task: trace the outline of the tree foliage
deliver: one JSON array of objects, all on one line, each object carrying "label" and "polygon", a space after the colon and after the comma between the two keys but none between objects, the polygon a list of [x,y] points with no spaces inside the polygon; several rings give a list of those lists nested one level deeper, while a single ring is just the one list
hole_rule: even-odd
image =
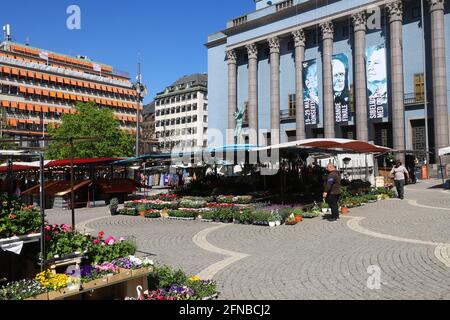
[{"label": "tree foliage", "polygon": [[0,138],[0,150],[16,150],[18,146],[17,145],[17,144],[13,142],[7,141],[5,140],[12,140],[12,138],[10,136],[6,135],[2,135]]},{"label": "tree foliage", "polygon": [[84,138],[88,137],[94,139],[87,141],[77,141],[74,144],[74,158],[81,158],[118,157],[129,157],[133,155],[134,146],[133,137],[126,132],[120,129],[120,125],[118,121],[114,119],[114,115],[112,111],[104,108],[100,108],[93,102],[87,103],[78,103],[76,107],[78,113],[71,115],[62,115],[62,125],[58,127],[49,128],[50,137],[58,139],[52,142],[46,154],[46,158],[51,159],[65,159],[70,158],[70,149],[69,138]]}]

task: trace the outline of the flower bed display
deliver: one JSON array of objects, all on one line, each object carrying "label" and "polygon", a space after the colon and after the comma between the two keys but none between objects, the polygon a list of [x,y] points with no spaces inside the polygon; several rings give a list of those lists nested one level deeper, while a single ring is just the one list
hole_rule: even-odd
[{"label": "flower bed display", "polygon": [[[157,300],[161,301],[166,300],[170,301],[179,300],[203,300],[210,299],[213,297],[217,297],[218,294],[215,282],[210,280],[201,280],[198,276],[188,277],[182,270],[173,270],[169,267],[164,266],[160,267],[156,267],[149,278],[149,290],[142,293],[138,300]],[[127,298],[127,300],[136,300],[133,298]]]},{"label": "flower bed display", "polygon": [[41,218],[40,211],[32,206],[27,206],[16,198],[12,199],[10,209],[7,208],[8,200],[8,195],[4,193],[0,193],[0,239],[3,239],[37,233],[40,233],[41,223]]},{"label": "flower bed display", "polygon": [[197,212],[196,211],[184,210],[170,210],[168,214],[169,214],[169,217],[174,218],[190,219],[192,220],[196,218],[197,214]]}]

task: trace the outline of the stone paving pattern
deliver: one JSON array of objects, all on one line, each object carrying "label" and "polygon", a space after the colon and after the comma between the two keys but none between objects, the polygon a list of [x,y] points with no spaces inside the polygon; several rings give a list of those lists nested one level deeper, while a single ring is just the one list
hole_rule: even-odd
[{"label": "stone paving pattern", "polygon": [[[218,283],[222,299],[255,300],[274,299],[292,300],[305,299],[355,299],[450,299],[450,269],[435,257],[435,247],[419,244],[408,243],[373,237],[353,231],[346,225],[350,218],[343,218],[337,224],[319,219],[307,220],[295,226],[282,226],[275,228],[231,224],[211,231],[206,238],[208,243],[219,248],[249,255],[219,271],[214,278]],[[100,218],[87,224],[89,228],[117,236],[134,236],[142,255],[150,254],[155,262],[183,268],[187,273],[195,274],[228,257],[201,249],[192,240],[196,234],[215,225],[210,223],[175,221],[160,219],[151,220],[138,217],[109,217],[107,208],[77,210],[78,222]],[[418,207],[410,204],[407,200],[415,200],[421,205],[450,209],[450,193],[432,187],[438,183],[434,181],[407,187],[406,200],[387,200],[351,210],[350,217],[363,217],[360,226],[371,231],[392,236],[425,241],[450,244],[450,211]],[[366,268],[374,264],[381,268],[381,290],[369,290],[366,285],[369,275]],[[71,213],[53,211],[49,213],[50,223],[58,223]]]}]

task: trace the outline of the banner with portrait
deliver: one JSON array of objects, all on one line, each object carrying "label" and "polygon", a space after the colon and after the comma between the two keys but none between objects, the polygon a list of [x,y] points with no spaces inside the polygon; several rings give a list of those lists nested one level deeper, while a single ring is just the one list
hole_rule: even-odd
[{"label": "banner with portrait", "polygon": [[304,99],[305,126],[314,126],[319,124],[319,112],[320,102],[319,97],[318,76],[317,63],[316,59],[303,62],[303,77]]},{"label": "banner with portrait", "polygon": [[387,77],[386,50],[384,43],[379,45],[373,46],[367,49],[366,53],[367,69],[367,78],[368,100],[368,115],[369,121],[376,122],[389,116],[388,104]]},{"label": "banner with portrait", "polygon": [[334,102],[335,123],[339,124],[346,124],[351,121],[350,102],[349,77],[349,64],[347,55],[341,53],[332,57],[333,90]]}]

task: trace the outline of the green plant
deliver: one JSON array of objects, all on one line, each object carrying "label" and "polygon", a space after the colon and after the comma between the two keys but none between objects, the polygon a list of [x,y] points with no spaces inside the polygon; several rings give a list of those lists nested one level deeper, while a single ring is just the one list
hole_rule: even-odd
[{"label": "green plant", "polygon": [[238,215],[237,213],[236,220],[237,220],[241,223],[247,223],[249,224],[253,222],[254,218],[252,211],[248,209],[243,209]]},{"label": "green plant", "polygon": [[330,208],[327,202],[323,201],[320,205],[320,208],[323,209],[329,209]]},{"label": "green plant", "polygon": [[169,215],[170,217],[179,218],[194,218],[198,215],[197,214],[195,211],[179,210],[171,210],[169,211]]},{"label": "green plant", "polygon": [[8,194],[0,194],[1,201],[0,212],[0,238],[9,238],[9,237],[26,235],[32,233],[39,233],[41,225],[41,218],[40,211],[32,206],[27,206],[15,197],[12,197],[11,202],[11,207],[7,209],[8,198]]},{"label": "green plant", "polygon": [[48,232],[46,241],[47,251],[47,259],[53,259],[56,257],[63,258],[68,255],[78,252],[82,253],[89,251],[92,247],[92,242],[89,237],[77,232],[63,232],[56,230],[51,231],[51,236]]},{"label": "green plant", "polygon": [[254,222],[259,223],[264,223],[269,222],[269,220],[271,216],[271,212],[263,210],[257,210],[259,211],[255,211],[253,215],[254,217]]},{"label": "green plant", "polygon": [[145,211],[145,217],[148,218],[161,218],[161,213],[158,211]]},{"label": "green plant", "polygon": [[214,220],[214,218],[215,216],[213,211],[205,211],[201,213],[202,219],[207,220]]},{"label": "green plant", "polygon": [[212,209],[214,215],[214,219],[227,223],[232,222],[235,217],[238,216],[239,213],[237,208],[227,206],[229,207],[216,207]]},{"label": "green plant", "polygon": [[119,204],[119,200],[116,198],[112,198],[110,202],[109,208],[110,210],[111,215],[113,216],[117,215],[117,212]]},{"label": "green plant", "polygon": [[110,245],[103,245],[101,241],[99,243],[92,246],[88,253],[90,260],[97,264],[101,264],[106,262],[110,262],[117,259],[130,256],[135,254],[137,248],[135,244],[128,241],[117,241]]},{"label": "green plant", "polygon": [[172,270],[169,266],[161,266],[159,267],[155,267],[153,273],[149,277],[149,289],[157,289],[162,288],[167,290],[169,288],[173,285],[184,286],[182,285],[186,284],[187,278],[186,274],[180,269],[176,270]]},{"label": "green plant", "polygon": [[138,212],[136,208],[128,208],[130,207],[122,209],[121,209],[117,211],[119,215],[135,216],[138,215]]}]

